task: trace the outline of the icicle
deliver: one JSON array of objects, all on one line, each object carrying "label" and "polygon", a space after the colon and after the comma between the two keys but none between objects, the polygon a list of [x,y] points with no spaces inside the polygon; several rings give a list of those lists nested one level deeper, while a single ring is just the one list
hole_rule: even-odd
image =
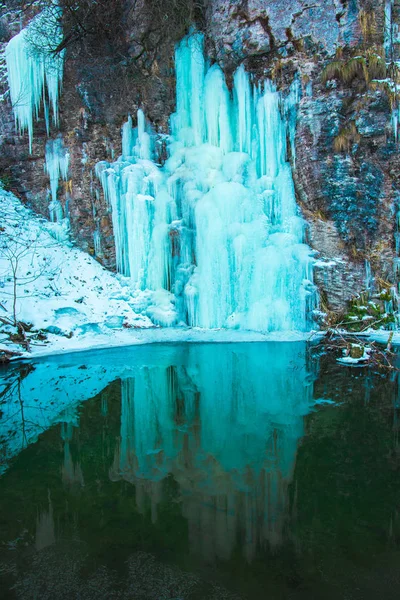
[{"label": "icicle", "polygon": [[213,65],[208,72],[205,81],[205,114],[207,133],[207,139],[210,144],[221,148],[225,153],[232,150],[232,138],[230,118],[230,101],[228,89],[226,85],[223,73],[218,65]]},{"label": "icicle", "polygon": [[136,151],[136,154],[139,158],[147,160],[151,160],[151,141],[149,133],[146,132],[146,124],[145,117],[143,112],[140,108],[137,114],[138,122],[137,135],[138,135]]},{"label": "icicle", "polygon": [[285,162],[285,129],[280,112],[280,95],[276,92],[274,86],[268,81],[264,84],[263,88],[259,87],[258,92],[255,96],[257,116],[257,123],[259,147],[259,176],[275,177],[278,173],[279,166]]},{"label": "icicle", "polygon": [[365,259],[365,284],[367,292],[371,291],[373,284],[373,276],[372,274],[370,261],[367,259]]},{"label": "icicle", "polygon": [[53,123],[58,125],[58,101],[63,72],[63,52],[57,55],[53,55],[52,51],[62,39],[62,33],[58,22],[60,14],[58,7],[52,5],[34,18],[28,26],[10,40],[5,51],[10,96],[17,128],[20,133],[28,130],[29,140],[29,149],[32,153],[33,125],[34,119],[38,119],[39,108],[43,103],[47,130],[49,129],[49,103],[52,109]]},{"label": "icicle", "polygon": [[[62,206],[57,197],[58,184],[60,178],[64,181],[68,181],[69,155],[68,150],[64,147],[61,134],[54,140],[50,140],[46,143],[45,154],[45,161],[44,170],[49,176],[50,181],[51,199],[49,207],[50,220],[56,223],[62,222],[64,216]],[[68,229],[68,222],[59,234],[63,239]]]},{"label": "icicle", "polygon": [[251,138],[252,134],[252,113],[253,109],[252,104],[251,89],[249,79],[243,66],[240,66],[237,70],[234,76],[234,85],[237,120],[237,134],[238,150],[252,155],[252,142]]},{"label": "icicle", "polygon": [[101,241],[101,235],[99,229],[94,230],[94,252],[96,257],[98,257],[102,256]]},{"label": "icicle", "polygon": [[200,145],[204,140],[204,114],[202,109],[203,105],[203,93],[205,70],[205,66],[203,52],[203,36],[199,34],[192,34],[187,37],[177,46],[175,55],[176,71],[177,109],[175,126],[173,132],[176,137],[181,139],[185,139],[188,145]]},{"label": "icicle", "polygon": [[125,160],[133,155],[134,142],[134,138],[132,124],[132,120],[131,115],[128,115],[128,120],[124,124],[122,128],[122,156]]},{"label": "icicle", "polygon": [[392,109],[391,118],[391,124],[395,143],[397,144],[399,140],[399,134],[400,112],[400,104],[396,103]]},{"label": "icicle", "polygon": [[387,62],[393,60],[393,24],[392,15],[394,3],[394,0],[385,0],[384,28],[384,46],[386,58]]},{"label": "icicle", "polygon": [[59,222],[63,220],[63,211],[61,203],[57,200],[53,201],[51,201],[49,205],[49,210],[50,220],[55,223]]},{"label": "icicle", "polygon": [[64,146],[62,136],[60,135],[54,140],[47,140],[45,151],[45,171],[49,176],[52,202],[57,202],[57,195],[58,183],[60,178],[64,181],[68,181],[69,156],[69,152]]}]

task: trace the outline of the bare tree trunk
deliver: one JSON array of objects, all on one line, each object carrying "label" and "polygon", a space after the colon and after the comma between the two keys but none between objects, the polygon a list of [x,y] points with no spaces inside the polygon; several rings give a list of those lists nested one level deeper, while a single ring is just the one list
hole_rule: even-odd
[{"label": "bare tree trunk", "polygon": [[17,266],[13,266],[13,314],[14,326],[17,326],[16,310],[17,298]]}]

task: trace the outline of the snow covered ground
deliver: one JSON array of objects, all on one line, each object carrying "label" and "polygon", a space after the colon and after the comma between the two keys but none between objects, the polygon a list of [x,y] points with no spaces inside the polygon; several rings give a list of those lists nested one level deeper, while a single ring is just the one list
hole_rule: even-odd
[{"label": "snow covered ground", "polygon": [[[16,294],[15,312],[17,320],[33,324],[34,330],[45,330],[49,335],[47,340],[32,342],[32,352],[43,351],[48,346],[55,348],[59,342],[61,349],[74,348],[81,345],[80,339],[86,336],[112,338],[116,329],[128,330],[137,327],[152,327],[152,323],[148,317],[135,311],[135,303],[143,304],[143,298],[138,298],[138,293],[131,290],[128,279],[109,272],[86,253],[76,248],[65,239],[65,225],[49,222],[39,217],[23,206],[13,194],[0,190],[0,317],[13,319],[14,283]],[[2,325],[2,333],[12,333],[12,327]],[[0,334],[0,342],[4,348],[5,335]]]},{"label": "snow covered ground", "polygon": [[[68,242],[65,232],[65,224],[52,223],[40,217],[28,209],[12,194],[0,189],[0,317],[13,319],[14,282],[16,286],[16,320],[32,324],[34,331],[45,331],[47,339],[31,340],[31,352],[23,351],[23,356],[29,357],[107,347],[151,343],[212,342],[297,341],[315,337],[322,334],[287,332],[267,334],[250,331],[228,330],[223,329],[209,330],[188,327],[162,328],[155,326],[149,317],[153,312],[151,292],[133,290],[129,279],[109,271],[94,259]],[[0,323],[0,349],[23,350],[19,345],[10,343],[9,335],[17,332],[16,328]],[[372,338],[385,344],[389,336],[388,331],[371,332]],[[392,343],[400,343],[400,333],[395,333]],[[167,303],[161,310],[171,310]]]}]

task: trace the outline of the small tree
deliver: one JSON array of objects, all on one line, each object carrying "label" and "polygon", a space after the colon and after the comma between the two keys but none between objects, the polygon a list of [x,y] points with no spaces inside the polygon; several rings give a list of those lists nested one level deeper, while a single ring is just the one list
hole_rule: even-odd
[{"label": "small tree", "polygon": [[0,318],[1,322],[17,327],[27,346],[29,345],[26,335],[26,324],[19,320],[17,301],[20,297],[26,298],[37,294],[38,290],[20,294],[20,287],[29,285],[43,277],[53,277],[59,271],[59,265],[52,265],[51,252],[45,252],[58,244],[51,238],[45,228],[29,227],[26,220],[13,209],[1,202],[0,209],[0,221],[2,225],[0,229],[0,296],[11,298],[11,310],[6,311],[12,315]]}]

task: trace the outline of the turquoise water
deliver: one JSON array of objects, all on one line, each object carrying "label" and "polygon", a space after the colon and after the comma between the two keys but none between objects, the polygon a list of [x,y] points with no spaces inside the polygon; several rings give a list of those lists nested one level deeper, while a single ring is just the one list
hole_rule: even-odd
[{"label": "turquoise water", "polygon": [[304,343],[155,345],[76,354],[2,369],[0,378],[0,598],[53,599],[61,598],[158,600],[277,599],[355,599],[400,597],[399,545],[400,535],[400,452],[398,436],[398,410],[399,404],[398,375],[344,367]]}]

